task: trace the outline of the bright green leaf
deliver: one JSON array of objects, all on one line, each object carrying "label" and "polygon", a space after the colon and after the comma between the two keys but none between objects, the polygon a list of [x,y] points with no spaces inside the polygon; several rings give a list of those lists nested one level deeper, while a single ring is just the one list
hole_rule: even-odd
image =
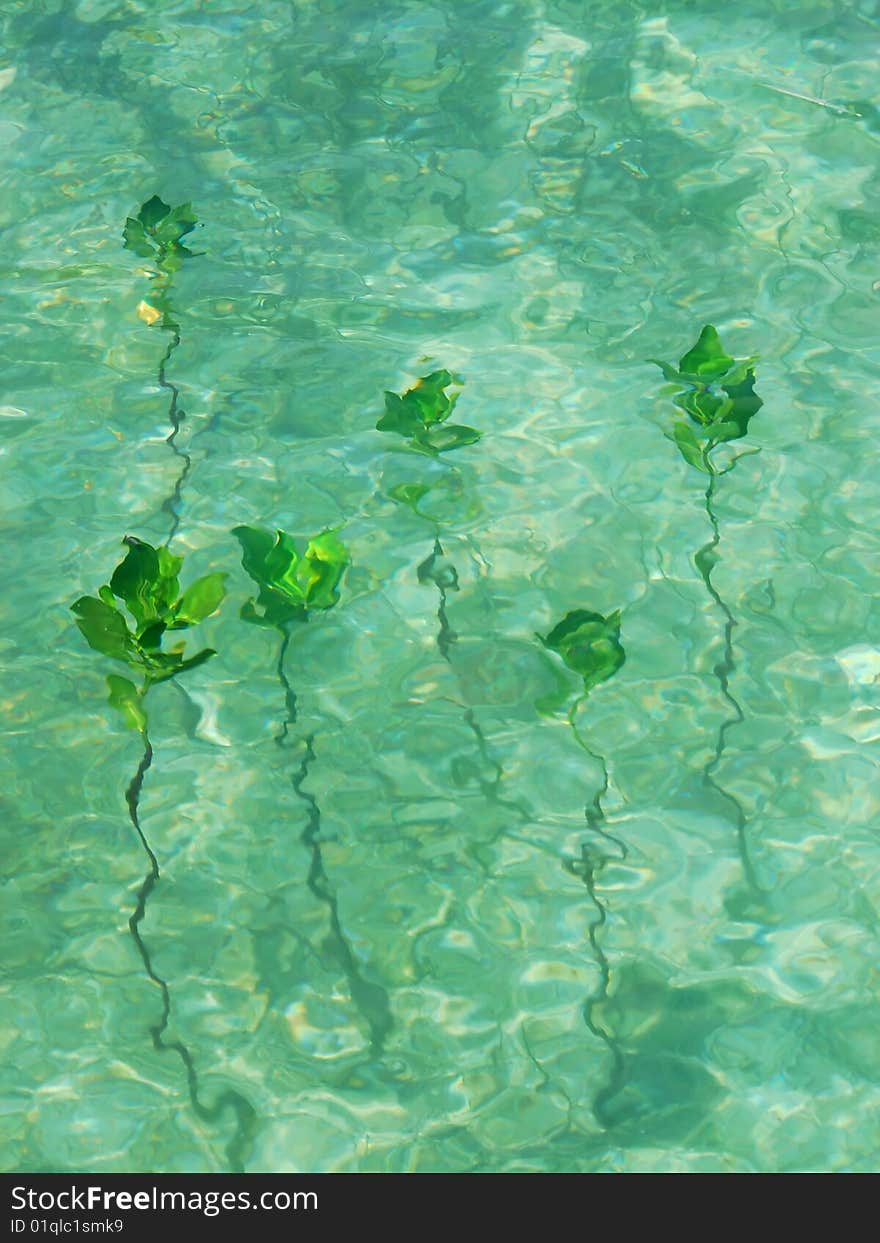
[{"label": "bright green leaf", "polygon": [[225,582],[228,575],[222,572],[216,572],[204,576],[190,585],[174,607],[174,620],[171,628],[179,628],[197,624],[216,611],[226,595]]},{"label": "bright green leaf", "polygon": [[88,643],[93,649],[113,658],[125,662],[131,661],[135,655],[133,641],[125,617],[119,610],[102,599],[91,597],[82,597],[71,606],[77,620],[77,625]]},{"label": "bright green leaf", "polygon": [[739,438],[742,434],[737,424],[729,421],[723,421],[713,424],[707,429],[712,443],[715,444]]},{"label": "bright green leaf", "polygon": [[463,382],[447,370],[441,369],[419,379],[415,385],[401,396],[392,392],[385,392],[385,412],[376,424],[377,430],[394,432],[410,439],[415,447],[439,452],[477,441],[480,433],[468,428],[449,428],[445,437],[440,431],[439,425],[444,424],[454,409],[459,393],[446,391],[453,385],[459,385]]},{"label": "bright green leaf", "polygon": [[449,417],[458,399],[459,393],[447,394],[445,390],[456,382],[453,374],[444,369],[421,378],[404,396],[404,401],[409,401],[418,407],[422,423],[427,427],[443,422]]},{"label": "bright green leaf", "polygon": [[395,432],[406,437],[415,435],[422,430],[424,425],[421,418],[418,405],[414,402],[408,403],[397,394],[385,391],[385,412],[376,423],[376,428],[381,431]]},{"label": "bright green leaf", "polygon": [[114,595],[123,601],[140,627],[156,619],[158,615],[153,601],[154,585],[160,577],[159,562],[156,551],[152,546],[133,537],[126,536],[124,541],[128,546],[128,552],[111,577],[110,587]]},{"label": "bright green leaf", "polygon": [[282,626],[293,620],[304,620],[309,608],[328,609],[338,600],[337,587],[349,559],[347,550],[332,531],[324,532],[309,542],[304,555],[300,556],[291,536],[283,531],[277,531],[274,538],[261,528],[241,526],[232,530],[242,547],[244,568],[261,589],[256,604],[264,610],[261,617],[251,600],[242,610],[242,619]]},{"label": "bright green leaf", "polygon": [[123,235],[123,245],[141,257],[154,259],[156,255],[155,248],[148,238],[141,221],[130,217],[126,219]]},{"label": "bright green leaf", "polygon": [[183,247],[177,247],[181,239],[193,230],[198,222],[198,218],[193,210],[191,203],[185,203],[171,210],[162,220],[155,229],[155,235],[158,242],[165,246],[173,246],[183,250]]},{"label": "bright green leaf", "polygon": [[439,426],[433,426],[416,438],[422,443],[427,445],[436,452],[446,452],[467,445],[475,443],[481,439],[481,433],[475,429],[462,425],[443,424]]},{"label": "bright green leaf", "polygon": [[140,631],[159,620],[170,621],[170,608],[180,592],[177,576],[183,560],[173,555],[164,546],[157,549],[133,536],[126,536],[123,541],[128,547],[127,555],[114,572],[110,584],[113,594],[123,600],[137,623]]},{"label": "bright green leaf", "polygon": [[261,584],[266,581],[265,562],[275,542],[275,536],[262,528],[240,525],[233,529],[232,534],[236,536],[242,548],[242,564],[247,573],[257,582]]},{"label": "bright green leaf", "polygon": [[136,641],[142,650],[152,651],[161,647],[162,638],[168,628],[165,620],[157,620],[149,623],[139,631]]},{"label": "bright green leaf", "polygon": [[347,548],[338,539],[333,531],[326,531],[309,542],[304,559],[307,568],[306,601],[309,608],[327,609],[333,606],[339,599],[338,585],[346,567],[351,563]]},{"label": "bright green leaf", "polygon": [[697,343],[680,359],[679,370],[686,377],[694,376],[704,382],[711,382],[719,378],[733,366],[734,359],[725,353],[716,329],[710,323],[702,328]]},{"label": "bright green leaf", "polygon": [[620,630],[620,615],[618,610],[606,617],[588,610],[576,610],[571,612],[545,637],[538,636],[545,647],[556,652],[567,666],[582,677],[586,692],[613,676],[625,662],[625,652],[619,640]]},{"label": "bright green leaf", "polygon": [[[72,606],[79,628],[93,648],[124,663],[147,678],[147,686],[137,697],[140,704],[149,685],[174,676],[201,663],[215,653],[207,649],[188,659],[184,655],[184,642],[169,651],[162,651],[164,636],[169,629],[182,629],[201,620],[216,608],[225,594],[223,586],[224,574],[210,574],[197,581],[178,599],[178,575],[183,559],[175,556],[165,547],[155,548],[133,536],[125,536],[127,553],[111,578],[111,586],[100,588],[100,598],[83,597]],[[125,679],[117,678],[111,684],[111,702],[122,710],[136,729],[138,717]],[[128,621],[115,602],[123,599],[137,624],[135,633],[131,632]]]},{"label": "bright green leaf", "polygon": [[137,219],[146,230],[153,230],[172,210],[158,196],[154,195],[145,202],[139,210]]},{"label": "bright green leaf", "polygon": [[143,703],[143,697],[131,681],[114,673],[107,676],[107,682],[109,689],[109,703],[121,712],[124,721],[127,727],[143,733],[147,730],[147,718]]},{"label": "bright green leaf", "polygon": [[763,405],[762,399],[754,392],[755,378],[754,370],[750,366],[742,378],[734,381],[732,377],[726,377],[722,387],[731,402],[730,412],[725,417],[736,423],[739,437],[745,436],[751,419]]},{"label": "bright green leaf", "polygon": [[690,426],[683,422],[676,422],[673,426],[671,437],[687,463],[706,473],[711,473],[705,462],[702,448]]},{"label": "bright green leaf", "polygon": [[297,605],[306,603],[306,589],[300,571],[300,558],[292,537],[285,531],[277,530],[275,541],[265,560],[265,580],[267,585],[282,593]]},{"label": "bright green leaf", "polygon": [[689,414],[694,421],[705,428],[710,426],[719,416],[726,399],[706,389],[690,389],[676,395],[673,399],[673,403],[680,409]]}]

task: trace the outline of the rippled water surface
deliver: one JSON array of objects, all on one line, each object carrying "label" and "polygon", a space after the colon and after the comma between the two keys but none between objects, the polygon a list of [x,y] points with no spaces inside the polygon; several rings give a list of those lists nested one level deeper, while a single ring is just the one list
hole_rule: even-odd
[{"label": "rippled water surface", "polygon": [[[878,10],[857,0],[499,2],[4,0],[0,65],[3,256],[3,815],[2,1165],[19,1170],[508,1171],[869,1170],[880,1142],[878,437]],[[69,605],[108,581],[128,533],[159,546],[171,536],[185,578],[226,570],[228,597],[188,643],[217,649],[210,662],[150,691],[151,767],[142,774],[139,821],[160,873],[155,884],[126,805],[144,746],[106,699],[111,662],[83,642]],[[708,322],[738,359],[754,355],[762,401],[734,469],[708,484],[666,437],[677,413],[652,357],[675,362]],[[338,604],[283,635],[239,618],[253,591],[232,528],[280,526],[301,539],[335,527],[352,555]],[[441,367],[464,378],[455,419],[483,432],[480,441],[433,458],[376,429],[384,396]],[[154,194],[199,216],[171,295],[181,343],[136,310],[155,288],[150,260],[123,247],[123,222]],[[577,677],[537,640],[575,608],[619,617],[626,664],[582,699]],[[432,488],[412,507],[389,494],[402,483]]]}]

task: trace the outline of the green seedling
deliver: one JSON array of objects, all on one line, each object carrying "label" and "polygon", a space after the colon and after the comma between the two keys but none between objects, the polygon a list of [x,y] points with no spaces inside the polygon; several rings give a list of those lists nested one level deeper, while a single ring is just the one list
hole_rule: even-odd
[{"label": "green seedling", "polygon": [[171,208],[155,195],[144,203],[136,217],[127,217],[123,233],[124,246],[141,257],[150,260],[156,269],[156,274],[152,277],[153,291],[150,296],[151,300],[140,304],[138,314],[149,326],[158,322],[161,328],[174,332],[179,329],[170,302],[172,279],[186,259],[194,255],[182,241],[196,226],[198,220],[190,202]]},{"label": "green seedling", "polygon": [[582,678],[585,695],[601,683],[613,676],[625,662],[625,653],[620,641],[620,611],[615,611],[606,617],[587,610],[573,610],[545,636],[537,636],[545,648],[558,654],[566,666]]},{"label": "green seedling", "polygon": [[[304,553],[299,552],[291,536],[280,529],[273,533],[262,528],[242,525],[232,529],[242,548],[242,565],[260,589],[257,599],[247,601],[241,611],[242,619],[253,624],[276,628],[282,635],[275,669],[285,698],[286,715],[274,740],[281,749],[291,744],[291,732],[298,720],[297,696],[285,670],[285,662],[294,632],[294,623],[307,621],[313,610],[327,611],[339,601],[339,584],[350,559],[347,549],[331,529],[309,540]],[[380,1054],[393,1022],[386,991],[365,976],[341,923],[336,895],[327,871],[323,852],[321,811],[317,798],[304,785],[317,758],[313,733],[300,738],[301,756],[298,768],[291,771],[291,785],[304,810],[306,822],[299,839],[309,858],[305,882],[315,899],[326,907],[328,923],[324,945],[345,974],[353,1002],[369,1034],[371,1053]]]},{"label": "green seedling", "polygon": [[123,234],[124,246],[142,257],[151,259],[158,268],[168,274],[179,269],[183,260],[193,254],[183,243],[182,239],[194,230],[198,220],[190,202],[171,208],[155,194],[143,204],[136,217],[127,217]]},{"label": "green seedling", "polygon": [[239,1123],[227,1149],[233,1169],[241,1171],[254,1129],[255,1113],[247,1100],[232,1088],[219,1092],[212,1107],[205,1105],[200,1096],[198,1075],[192,1053],[180,1039],[165,1039],[173,1006],[169,982],[160,975],[141,930],[150,897],[160,881],[159,860],[140,821],[140,802],[143,784],[154,758],[144,703],[147,692],[155,684],[201,664],[216,653],[208,648],[187,659],[182,641],[164,652],[162,645],[166,632],[186,629],[201,622],[218,608],[225,595],[225,573],[213,573],[203,576],[181,593],[178,578],[184,558],[172,556],[167,547],[156,548],[130,535],[123,538],[128,552],[113,574],[109,584],[99,588],[98,597],[82,597],[71,606],[82,634],[93,649],[126,665],[144,680],[139,690],[130,679],[113,673],[107,677],[110,705],[119,710],[126,725],[140,734],[144,751],[124,795],[130,820],[148,861],[148,870],[138,891],[128,926],[148,980],[160,990],[162,1013],[149,1029],[154,1049],[175,1052],[184,1066],[192,1108],[202,1121],[215,1122],[232,1110]]},{"label": "green seedling", "polygon": [[339,583],[350,559],[347,549],[331,529],[309,540],[304,554],[299,553],[291,536],[282,530],[272,533],[261,528],[241,525],[233,529],[233,533],[242,545],[242,565],[259,588],[258,599],[247,601],[241,611],[242,619],[254,624],[285,629],[290,622],[307,620],[310,610],[327,610],[339,600]]},{"label": "green seedling", "polygon": [[151,261],[155,270],[150,278],[152,288],[148,300],[142,300],[137,307],[138,317],[149,326],[156,325],[171,336],[168,345],[158,364],[156,376],[158,385],[169,394],[168,419],[171,429],[166,441],[181,462],[181,467],[173,488],[161,507],[171,515],[172,521],[167,543],[171,543],[179,527],[182,486],[192,466],[190,454],[176,444],[186,414],[179,404],[179,388],[167,378],[166,370],[181,340],[181,331],[172,302],[174,276],[185,260],[194,254],[181,241],[195,228],[197,218],[189,202],[172,208],[155,195],[143,204],[136,216],[127,218],[123,234],[124,247]]},{"label": "green seedling", "polygon": [[478,442],[482,434],[473,428],[447,422],[457,402],[459,391],[445,392],[454,385],[460,387],[463,381],[446,370],[439,370],[421,378],[401,396],[387,390],[385,394],[385,412],[376,424],[377,430],[395,433],[407,439],[414,449],[434,455]]},{"label": "green seedling", "polygon": [[208,648],[186,658],[182,641],[163,651],[165,633],[193,627],[217,610],[225,595],[225,573],[212,573],[201,577],[181,594],[178,579],[184,558],[173,556],[166,547],[155,548],[131,535],[122,540],[129,550],[110,578],[110,583],[100,588],[97,597],[83,596],[72,605],[78,627],[93,649],[124,664],[144,681],[139,690],[129,679],[116,675],[109,675],[110,703],[120,711],[127,725],[144,733],[146,723],[143,699],[151,686],[201,664],[216,653]]},{"label": "green seedling", "polygon": [[[605,1106],[619,1091],[623,1080],[623,1056],[619,1040],[601,1017],[608,998],[611,968],[599,935],[608,918],[608,911],[601,894],[599,880],[612,846],[619,860],[627,859],[626,843],[607,831],[602,801],[609,788],[609,773],[605,756],[592,748],[578,728],[577,714],[592,690],[615,675],[625,662],[625,652],[620,640],[620,612],[616,610],[607,616],[579,608],[569,613],[544,637],[537,636],[545,648],[559,656],[566,667],[583,680],[583,691],[572,704],[566,717],[575,742],[599,770],[600,781],[584,811],[589,837],[581,843],[579,857],[566,860],[566,869],[582,880],[596,913],[587,925],[587,935],[599,974],[598,985],[586,1000],[583,1009],[584,1020],[591,1033],[605,1044],[611,1059],[607,1079],[594,1095],[593,1108],[600,1125],[607,1125]],[[562,705],[538,702],[539,710]]]},{"label": "green seedling", "polygon": [[736,360],[725,352],[715,326],[705,324],[695,345],[681,358],[677,369],[658,360],[650,360],[658,366],[667,380],[683,387],[673,398],[674,405],[690,419],[677,421],[668,435],[688,463],[707,474],[718,474],[709,456],[718,444],[743,438],[747,433],[750,420],[763,405],[762,399],[754,392],[756,357]]},{"label": "green seedling", "polygon": [[714,505],[718,478],[735,466],[738,456],[720,471],[709,456],[719,444],[743,438],[747,434],[750,420],[764,404],[755,391],[755,356],[737,361],[725,351],[715,327],[705,324],[695,345],[679,360],[678,369],[653,359],[668,381],[684,386],[673,398],[674,404],[689,417],[675,423],[669,436],[687,462],[709,476],[705,492],[705,509],[713,537],[694,554],[695,567],[724,620],[722,656],[714,666],[719,692],[731,712],[720,724],[713,753],[703,767],[703,782],[721,799],[735,820],[738,846],[744,875],[752,896],[761,892],[750,860],[746,832],[746,813],[736,797],[719,783],[715,776],[725,753],[729,731],[744,721],[744,711],[730,686],[735,667],[733,633],[737,623],[731,609],[713,582],[713,571],[720,558],[721,531]]}]

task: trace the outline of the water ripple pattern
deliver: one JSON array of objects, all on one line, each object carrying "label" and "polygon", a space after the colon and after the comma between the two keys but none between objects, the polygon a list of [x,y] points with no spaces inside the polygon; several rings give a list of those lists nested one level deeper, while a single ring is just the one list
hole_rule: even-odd
[{"label": "water ripple pattern", "polygon": [[[534,1171],[871,1170],[880,1150],[880,793],[879,479],[880,120],[873,7],[853,0],[638,4],[625,0],[411,0],[184,4],[181,0],[9,0],[0,16],[0,138],[5,162],[0,497],[4,553],[1,817],[5,870],[1,1164],[12,1171]],[[105,672],[83,647],[68,606],[104,579],[126,531],[159,545],[170,527],[190,574],[229,571],[227,603],[201,627],[216,658],[150,694],[153,764],[138,809],[163,879],[144,911],[124,794],[138,765],[137,741],[106,704]],[[737,359],[757,354],[763,406],[748,428],[751,448],[709,497],[667,437],[670,404],[649,358],[670,358],[710,322]],[[298,631],[279,665],[279,634],[241,624],[239,607],[253,593],[231,530],[241,524],[307,535],[339,528],[352,556],[336,609]],[[565,720],[534,707],[559,691],[559,671],[538,640],[562,615],[597,601],[622,610],[627,663],[578,714],[583,741],[607,764],[608,788]],[[121,243],[121,222],[151,196],[196,206],[207,253],[174,273],[181,339],[157,372],[168,339],[137,318],[149,276]],[[384,396],[441,367],[459,375],[479,444],[430,460],[376,430]],[[189,1051],[199,1084],[148,1035],[161,1015],[160,975],[174,994],[164,1044]],[[432,485],[415,511],[389,494],[416,479]],[[588,855],[594,827],[627,847]],[[154,969],[152,980],[126,926],[131,911]]]}]

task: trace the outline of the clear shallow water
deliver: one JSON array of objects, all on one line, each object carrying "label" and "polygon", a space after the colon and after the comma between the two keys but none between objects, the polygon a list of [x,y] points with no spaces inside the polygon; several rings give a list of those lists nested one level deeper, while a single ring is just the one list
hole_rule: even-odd
[{"label": "clear shallow water", "polygon": [[[27,1170],[864,1170],[876,1167],[880,1124],[878,964],[878,472],[876,7],[851,3],[737,5],[513,4],[40,4],[3,4],[0,135],[4,149],[3,652],[4,1019],[2,1165]],[[166,1041],[189,1051],[203,1108],[194,1108],[181,1056],[152,1042],[163,1004],[127,929],[147,867],[123,798],[142,750],[106,702],[107,662],[85,647],[68,606],[109,578],[126,531],[161,544],[181,460],[168,448],[168,394],[156,381],[167,339],[134,313],[150,289],[146,266],[121,245],[124,218],[151,195],[194,204],[203,226],[174,286],[182,340],[168,367],[187,415],[177,445],[191,457],[174,544],[188,575],[230,570],[228,601],[200,630],[219,654],[206,666],[150,693],[154,761],[141,793],[141,820],[163,873],[139,928],[172,1002]],[[666,439],[673,407],[651,357],[675,360],[710,321],[739,358],[757,352],[762,409],[749,427],[750,455],[717,484],[721,555],[711,580],[736,622],[725,654],[725,618],[693,564],[711,536],[700,477]],[[296,632],[285,663],[300,717],[285,746],[277,635],[242,625],[237,610],[253,592],[230,529],[246,522],[307,535],[338,524],[354,558],[338,608]],[[560,713],[542,718],[534,703],[555,687],[554,667],[535,639],[573,608],[621,612],[626,663],[579,711],[581,737],[608,765],[605,828],[628,848],[584,885],[585,812],[602,780]],[[456,414],[484,437],[433,465],[374,429],[383,397],[441,365],[466,378]],[[459,580],[444,609],[456,639],[443,659],[436,587],[416,573],[434,548],[435,525]],[[330,901],[308,887],[311,852],[301,839],[316,805]],[[416,515],[387,497],[392,486],[444,476]],[[846,106],[859,117],[767,90],[762,81]],[[729,654],[737,724],[717,671]]]}]

